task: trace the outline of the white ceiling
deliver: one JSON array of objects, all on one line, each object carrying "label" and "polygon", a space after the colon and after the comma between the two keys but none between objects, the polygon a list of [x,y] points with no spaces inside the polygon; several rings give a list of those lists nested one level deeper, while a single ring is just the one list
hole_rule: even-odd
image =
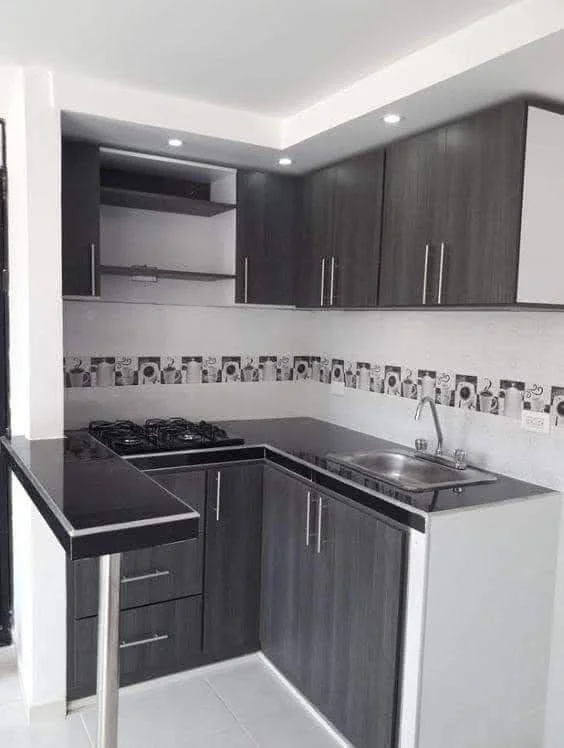
[{"label": "white ceiling", "polygon": [[512,0],[202,0],[96,0],[90,3],[73,0],[1,0],[0,61],[49,67],[175,94],[188,98],[282,117],[301,110],[355,82],[362,77],[493,12],[512,4]]},{"label": "white ceiling", "polygon": [[[376,109],[368,115],[354,119],[293,146],[289,151],[295,163],[288,171],[296,173],[308,171],[328,163],[428,128],[500,101],[520,96],[553,100],[564,104],[564,30],[476,67],[461,75],[456,76],[395,102],[393,108],[404,116],[404,120],[395,128],[385,126],[382,121],[382,110]],[[171,149],[166,145],[170,132],[164,129],[93,116],[64,112],[63,117],[63,130],[67,135],[123,148],[216,163],[273,170],[278,169],[279,151],[236,141],[207,137],[188,132],[181,133],[184,143],[181,149]]]}]

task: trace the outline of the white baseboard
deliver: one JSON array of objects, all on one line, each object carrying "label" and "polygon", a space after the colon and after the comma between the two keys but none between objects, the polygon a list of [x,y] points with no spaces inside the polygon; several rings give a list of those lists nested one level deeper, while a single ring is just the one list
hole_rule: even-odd
[{"label": "white baseboard", "polygon": [[258,656],[263,662],[302,705],[331,736],[336,741],[344,748],[355,748],[341,733],[339,733],[336,729],[307,699],[276,667],[263,653],[259,651]]},{"label": "white baseboard", "polygon": [[62,699],[57,701],[36,705],[30,706],[26,704],[27,719],[30,725],[45,722],[65,719],[67,715],[67,707],[66,700]]},{"label": "white baseboard", "polygon": [[[237,663],[242,663],[256,659],[258,653],[251,654],[242,656],[183,671],[137,683],[120,687],[120,693],[132,693],[149,690],[177,683],[184,682],[192,678],[220,671],[228,668]],[[96,695],[92,695],[68,702],[67,709],[68,713],[79,711],[96,705]]]}]

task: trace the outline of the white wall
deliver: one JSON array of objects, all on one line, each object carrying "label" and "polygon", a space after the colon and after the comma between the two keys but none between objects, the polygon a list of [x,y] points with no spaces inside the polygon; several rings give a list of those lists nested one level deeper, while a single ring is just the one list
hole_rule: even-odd
[{"label": "white wall", "polygon": [[[315,312],[312,330],[315,349],[355,360],[395,364],[407,367],[476,375],[498,379],[510,379],[546,385],[564,385],[564,315],[559,312],[446,311],[442,312]],[[564,429],[555,429],[548,435],[538,435],[523,431],[518,423],[504,417],[439,407],[447,448],[463,447],[476,464],[550,487],[564,489],[564,476],[560,457],[564,443]],[[409,444],[418,436],[426,436],[434,443],[434,430],[428,413],[419,424],[413,421],[414,401],[346,389],[345,397],[331,396],[329,387],[322,387],[317,396],[323,400],[318,406],[335,422]]]},{"label": "white wall", "polygon": [[[60,371],[62,355],[62,324],[60,234],[60,140],[59,113],[51,106],[49,77],[38,70],[19,70],[7,114],[7,150],[10,289],[9,293],[10,335],[9,359],[11,424],[13,433],[23,434],[32,439],[62,436],[63,424],[63,389]],[[17,481],[12,479],[14,569],[14,623],[21,678],[30,717],[64,713],[66,685],[65,556],[58,543]]]},{"label": "white wall", "polygon": [[[66,301],[64,305],[64,338],[66,355],[180,355],[303,354],[309,351],[309,324],[311,313],[292,310],[244,307],[196,307]],[[197,385],[153,385],[122,387],[69,388],[65,392],[65,420],[67,428],[82,427],[91,420],[99,418],[129,418],[142,420],[150,416],[184,415],[189,418],[222,419],[277,417],[300,415],[309,410],[302,383],[272,383]]]}]

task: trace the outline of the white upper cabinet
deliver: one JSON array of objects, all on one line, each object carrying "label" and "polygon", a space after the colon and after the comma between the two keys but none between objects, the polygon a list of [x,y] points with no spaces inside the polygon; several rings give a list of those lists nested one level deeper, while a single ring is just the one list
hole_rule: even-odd
[{"label": "white upper cabinet", "polygon": [[528,115],[525,161],[520,253],[517,297],[517,303],[564,305],[564,116],[541,108],[529,107]]}]

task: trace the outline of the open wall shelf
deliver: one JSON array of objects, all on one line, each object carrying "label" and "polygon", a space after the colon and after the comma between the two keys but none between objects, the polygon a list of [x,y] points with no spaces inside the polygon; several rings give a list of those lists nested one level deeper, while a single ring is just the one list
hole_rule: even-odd
[{"label": "open wall shelf", "polygon": [[228,211],[234,210],[236,205],[193,198],[180,195],[165,194],[118,187],[101,186],[101,201],[103,205],[131,208],[197,216],[202,217],[212,217]]},{"label": "open wall shelf", "polygon": [[126,266],[100,265],[100,271],[102,275],[112,275],[151,280],[167,279],[193,281],[209,282],[234,279],[236,275],[210,272],[201,272],[165,269],[149,266]]}]

